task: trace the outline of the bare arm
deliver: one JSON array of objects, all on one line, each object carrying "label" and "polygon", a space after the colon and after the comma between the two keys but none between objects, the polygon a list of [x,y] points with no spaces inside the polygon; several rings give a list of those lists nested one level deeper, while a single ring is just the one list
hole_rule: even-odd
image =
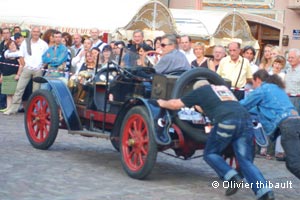
[{"label": "bare arm", "polygon": [[17,74],[19,77],[21,75],[23,68],[25,64],[24,58],[22,57],[21,57],[18,59],[19,67]]},{"label": "bare arm", "polygon": [[164,100],[160,99],[156,101],[158,102],[156,103],[158,103],[160,107],[165,108],[172,110],[177,110],[185,106],[183,102],[179,99]]},{"label": "bare arm", "polygon": [[20,53],[18,51],[14,52],[10,52],[9,50],[6,50],[4,54],[5,58],[8,58],[6,59],[11,58],[15,58],[20,56]]}]

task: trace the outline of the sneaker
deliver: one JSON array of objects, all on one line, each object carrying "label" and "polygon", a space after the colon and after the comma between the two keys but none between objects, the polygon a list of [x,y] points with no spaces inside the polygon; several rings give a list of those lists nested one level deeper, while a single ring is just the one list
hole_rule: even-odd
[{"label": "sneaker", "polygon": [[0,110],[0,112],[5,112],[9,109],[8,108],[4,108]]},{"label": "sneaker", "polygon": [[16,112],[13,112],[9,110],[5,110],[7,111],[3,112],[4,115],[9,115],[16,114]]},{"label": "sneaker", "polygon": [[266,193],[257,200],[274,200],[275,198],[273,191],[270,191]]},{"label": "sneaker", "polygon": [[242,187],[241,184],[243,182],[242,178],[238,175],[236,175],[232,177],[229,181],[229,186],[225,193],[226,196],[229,196],[235,194],[238,190],[238,189]]}]

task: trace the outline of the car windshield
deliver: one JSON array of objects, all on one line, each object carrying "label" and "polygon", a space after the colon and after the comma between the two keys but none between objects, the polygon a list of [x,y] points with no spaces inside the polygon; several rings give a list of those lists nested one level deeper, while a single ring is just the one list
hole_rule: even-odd
[{"label": "car windshield", "polygon": [[159,58],[159,53],[157,53],[150,47],[146,47],[138,45],[134,46],[129,47],[131,48],[125,47],[121,48],[121,50],[117,45],[113,50],[113,54],[114,62],[123,67],[139,66],[146,67],[152,67],[158,62]]}]

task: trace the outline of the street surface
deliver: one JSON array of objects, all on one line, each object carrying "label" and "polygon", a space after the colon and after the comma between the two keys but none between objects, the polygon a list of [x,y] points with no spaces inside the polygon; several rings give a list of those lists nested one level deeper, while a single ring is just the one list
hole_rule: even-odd
[{"label": "street surface", "polygon": [[[213,170],[200,158],[185,161],[171,157],[161,153],[158,154],[157,162],[150,176],[145,181],[131,179],[122,169],[119,153],[114,149],[108,140],[84,137],[75,135],[70,135],[64,130],[60,130],[53,146],[48,150],[42,150],[34,149],[28,141],[24,129],[23,114],[19,113],[15,115],[9,116],[0,115],[0,200],[170,200],[195,200],[242,199],[246,200],[255,199],[253,192],[248,188],[243,188],[236,194],[230,197],[224,196],[225,190]],[[269,181],[277,187],[274,191],[277,199],[300,200],[300,181],[287,171],[284,163],[273,160],[269,161],[258,157],[255,162]],[[215,189],[211,186],[214,181],[218,181],[219,187]],[[197,154],[203,153],[200,150]]]}]

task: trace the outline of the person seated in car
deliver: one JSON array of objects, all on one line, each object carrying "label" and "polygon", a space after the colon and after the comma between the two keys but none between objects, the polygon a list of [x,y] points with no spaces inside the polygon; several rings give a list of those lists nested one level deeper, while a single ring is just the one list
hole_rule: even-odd
[{"label": "person seated in car", "polygon": [[166,35],[162,36],[161,43],[162,56],[158,63],[154,66],[155,69],[157,73],[164,74],[168,74],[176,72],[185,71],[191,69],[191,67],[187,59],[184,54],[177,49],[178,44],[177,41],[176,36],[173,34],[164,34]]},{"label": "person seated in car", "polygon": [[121,66],[125,66],[124,57],[125,53],[124,49],[126,49],[126,46],[124,41],[120,40],[121,41],[116,41],[113,49],[114,62],[119,64]]},{"label": "person seated in car", "polygon": [[106,68],[107,68],[109,64],[109,68],[110,66],[111,67],[114,57],[113,58],[113,53],[112,49],[110,45],[107,45],[103,47],[102,52],[100,56],[100,61],[101,69]]},{"label": "person seated in car", "polygon": [[153,51],[152,48],[147,45],[143,44],[142,44],[138,46],[137,51],[139,55],[139,58],[137,60],[137,65],[139,66],[148,67],[153,66],[150,61],[149,59],[148,52],[152,52]]},{"label": "person seated in car", "polygon": [[87,51],[85,55],[85,61],[82,65],[79,71],[94,71],[96,65],[96,61],[93,53],[91,49],[90,51]]},{"label": "person seated in car", "polygon": [[79,82],[83,84],[83,83],[90,82],[95,73],[96,61],[94,56],[91,50],[89,51],[87,51],[85,55],[85,61],[82,65],[80,69],[78,74],[78,78]]}]

